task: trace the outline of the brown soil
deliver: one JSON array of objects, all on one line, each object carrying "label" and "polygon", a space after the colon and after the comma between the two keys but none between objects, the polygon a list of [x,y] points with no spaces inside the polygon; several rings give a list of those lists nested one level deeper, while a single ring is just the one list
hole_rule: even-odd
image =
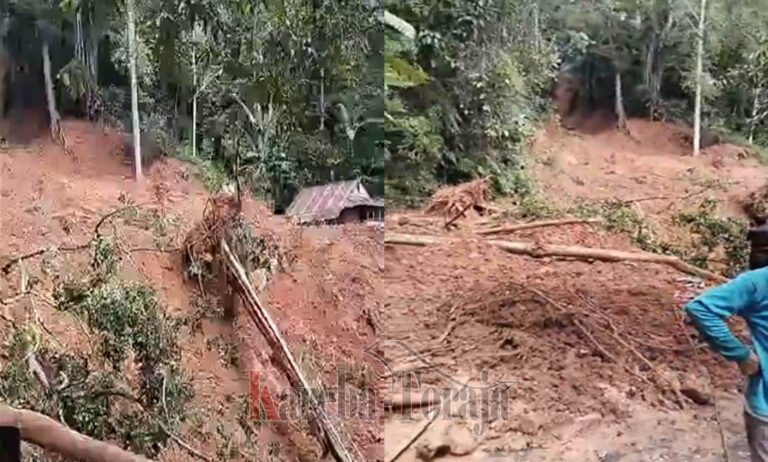
[{"label": "brown soil", "polygon": [[540,188],[551,199],[568,202],[578,199],[619,199],[626,200],[664,196],[656,200],[648,200],[643,203],[643,210],[651,214],[668,209],[670,204],[674,210],[698,202],[701,198],[710,195],[725,202],[722,212],[734,216],[744,217],[741,205],[747,195],[764,185],[768,167],[760,165],[756,159],[744,159],[745,148],[728,144],[715,145],[704,150],[699,158],[692,158],[684,140],[687,129],[669,124],[642,120],[630,120],[629,125],[633,138],[614,130],[604,131],[594,135],[571,134],[553,122],[539,131],[534,143],[536,165],[534,167]]},{"label": "brown soil", "polygon": [[[742,386],[738,371],[703,348],[692,348],[700,342],[679,313],[684,302],[706,287],[702,282],[660,265],[535,259],[511,255],[477,241],[425,248],[387,246],[384,279],[387,306],[382,319],[389,339],[402,341],[438,368],[437,372],[396,342],[387,351],[394,396],[409,388],[456,387],[454,377],[486,377],[489,384],[507,384],[510,418],[487,418],[490,427],[478,442],[480,448],[454,460],[607,461],[596,450],[628,454],[629,447],[655,446],[667,460],[689,460],[671,457],[673,449],[651,445],[655,434],[632,432],[633,425],[670,415],[669,421],[657,421],[661,433],[676,425],[706,435],[711,444],[683,438],[674,450],[707,455],[706,460],[719,460],[718,430],[701,422],[713,417],[712,396],[724,393],[730,398]],[[650,198],[638,204],[644,216],[662,223],[674,211],[696,206],[705,196],[722,201],[721,213],[745,219],[740,205],[745,196],[764,182],[768,169],[738,155],[742,149],[727,145],[711,147],[697,160],[689,156],[676,126],[632,120],[629,125],[634,138],[611,130],[591,135],[569,133],[553,124],[542,129],[534,143],[535,176],[545,197],[566,206],[587,200]],[[510,240],[634,250],[628,239],[587,224],[516,232]],[[446,232],[441,220],[414,211],[388,216],[387,232],[471,237],[487,221],[472,217],[459,220],[459,230]],[[392,414],[387,417],[386,453],[389,458],[412,436],[419,424]],[[709,395],[710,406],[699,406],[675,390],[694,389]],[[435,438],[451,448],[451,437],[435,429],[425,432],[425,439]],[[586,434],[562,436],[587,421],[597,421]],[[424,451],[416,443],[400,460],[413,461]],[[461,413],[442,417],[462,426]],[[721,165],[711,165],[713,155],[721,155]],[[499,453],[500,459],[484,458],[483,453]],[[743,444],[743,434],[736,430],[737,444]],[[629,442],[615,437],[627,433]],[[484,419],[473,415],[469,422]]]},{"label": "brown soil", "polygon": [[[116,134],[103,135],[97,127],[77,121],[65,121],[64,128],[73,158],[45,139],[36,139],[32,144],[4,146],[0,158],[0,256],[14,256],[49,246],[71,246],[89,241],[97,221],[107,213],[124,205],[128,199],[157,211],[157,220],[114,220],[119,244],[131,254],[123,260],[126,277],[139,279],[156,289],[166,310],[176,316],[193,317],[202,299],[194,282],[184,282],[181,253],[177,250],[155,251],[157,240],[172,249],[180,248],[184,237],[200,219],[210,194],[195,180],[193,168],[170,158],[154,163],[142,186],[134,184],[129,166],[123,165],[119,153],[121,138]],[[345,364],[374,372],[379,365],[362,351],[376,336],[367,319],[378,310],[376,293],[381,261],[377,258],[380,236],[375,230],[362,227],[337,228],[323,236],[322,230],[297,231],[281,217],[273,216],[263,204],[248,198],[244,204],[244,214],[256,227],[277,235],[286,249],[294,253],[297,261],[286,273],[278,273],[262,295],[292,349],[317,365],[327,388],[336,386],[335,371]],[[195,389],[189,420],[182,429],[181,437],[215,460],[224,460],[216,453],[228,444],[237,449],[246,449],[244,430],[238,420],[249,392],[248,373],[253,370],[268,371],[274,388],[287,385],[283,375],[271,363],[267,346],[244,313],[232,324],[217,320],[205,320],[202,333],[181,332],[182,365]],[[294,426],[253,425],[258,433],[258,454],[246,450],[228,460],[315,460],[305,453],[320,450],[315,441]],[[26,261],[25,270],[40,280],[43,294],[50,294],[55,280],[77,271],[88,260],[85,252],[61,252]],[[38,300],[34,305],[43,323],[62,344],[74,350],[87,348],[86,336],[75,321]],[[368,461],[382,459],[381,423],[375,419],[348,419],[344,424]],[[222,339],[238,346],[238,366],[228,365],[211,342]],[[18,293],[19,269],[0,279],[0,297],[5,299]],[[167,461],[196,460],[171,442],[159,459]],[[22,321],[31,308],[27,298],[7,307],[5,314]],[[8,326],[0,324],[0,337],[5,338]]]}]

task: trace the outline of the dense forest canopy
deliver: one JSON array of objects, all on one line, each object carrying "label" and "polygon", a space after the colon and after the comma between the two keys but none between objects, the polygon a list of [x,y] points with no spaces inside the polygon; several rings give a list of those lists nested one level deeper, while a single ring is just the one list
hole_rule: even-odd
[{"label": "dense forest canopy", "polygon": [[3,7],[1,35],[3,50],[17,63],[27,63],[26,100],[15,105],[39,104],[45,93],[42,47],[46,44],[56,105],[62,116],[87,116],[96,100],[103,100],[103,117],[131,134],[130,53],[127,30],[129,7],[134,14],[140,131],[156,135],[168,154],[184,156],[225,177],[237,177],[280,209],[285,207],[299,187],[339,179],[362,178],[376,194],[383,194],[382,116],[383,112],[383,43],[382,28],[371,2],[285,0],[258,2],[236,0],[214,1],[202,0],[12,0]]},{"label": "dense forest canopy", "polygon": [[[530,187],[523,174],[521,156],[535,123],[551,111],[550,97],[557,83],[567,77],[578,82],[578,95],[592,108],[613,108],[618,93],[626,116],[662,118],[679,123],[694,124],[697,92],[701,102],[701,126],[706,130],[715,130],[737,141],[753,143],[757,149],[768,144],[768,58],[768,1],[727,2],[722,0],[535,0],[524,2],[505,0],[459,1],[387,0],[386,6],[386,101],[387,195],[397,199],[418,200],[442,182],[455,182],[478,176],[491,176],[499,193],[526,192]],[[698,73],[697,57],[703,58]]]}]

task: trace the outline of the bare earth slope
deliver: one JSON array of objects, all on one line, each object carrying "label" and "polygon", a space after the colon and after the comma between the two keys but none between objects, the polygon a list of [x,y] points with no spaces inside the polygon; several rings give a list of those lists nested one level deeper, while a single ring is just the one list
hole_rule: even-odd
[{"label": "bare earth slope", "polygon": [[[75,157],[70,157],[44,139],[30,145],[3,147],[0,156],[0,253],[5,258],[52,246],[65,247],[88,242],[100,217],[125,205],[127,198],[155,212],[142,219],[117,219],[112,230],[124,251],[123,262],[124,277],[140,280],[157,290],[165,310],[178,317],[193,318],[202,310],[204,318],[213,317],[214,307],[200,295],[196,283],[184,281],[179,247],[187,231],[201,219],[208,195],[188,165],[171,159],[155,162],[142,188],[133,184],[130,167],[123,165],[117,152],[119,137],[104,134],[89,124],[71,121],[64,126]],[[284,273],[278,273],[261,294],[300,361],[324,379],[327,388],[335,385],[338,368],[348,366],[364,372],[361,386],[374,388],[375,369],[379,365],[363,352],[376,339],[370,320],[377,311],[376,285],[381,269],[379,256],[381,234],[366,227],[308,232],[297,230],[280,217],[273,216],[264,205],[249,199],[244,210],[255,227],[275,235],[286,250],[296,255],[296,262]],[[253,370],[270,371],[276,387],[287,383],[269,360],[269,352],[245,313],[233,324],[214,319],[203,319],[202,332],[182,331],[181,338],[183,368],[196,392],[180,437],[215,460],[315,460],[321,448],[302,428],[294,426],[288,434],[254,420],[249,426],[257,435],[254,442],[248,442],[242,417],[247,410],[249,388],[248,373]],[[32,308],[55,339],[75,351],[87,343],[84,332],[72,318],[31,297],[3,306],[4,315],[22,322],[29,319]],[[84,252],[59,252],[26,261],[26,272],[41,280],[41,297],[49,297],[56,278],[66,276],[88,262]],[[382,444],[377,418],[345,421],[345,429],[350,433],[367,460],[380,460]],[[9,299],[19,292],[19,268],[0,279],[0,298]],[[198,460],[170,441],[160,458],[165,461]],[[6,340],[8,325],[0,323],[0,339]],[[159,244],[170,251],[156,251]]]},{"label": "bare earth slope", "polygon": [[[706,284],[662,265],[537,259],[511,255],[478,242],[465,241],[427,248],[387,245],[384,284],[387,301],[382,320],[387,329],[390,395],[393,399],[431,388],[456,390],[467,378],[476,394],[464,395],[443,406],[438,418],[397,460],[531,461],[723,461],[723,438],[731,461],[746,461],[739,392],[742,385],[738,371],[692,341],[678,309]],[[735,146],[713,146],[699,159],[690,158],[677,128],[657,123],[630,121],[635,140],[614,131],[591,135],[575,135],[551,125],[540,130],[533,148],[536,180],[546,198],[565,206],[589,200],[649,198],[638,204],[644,216],[662,222],[674,210],[694,206],[706,196],[722,201],[722,214],[740,217],[738,201],[765,182],[768,170],[751,159],[740,159]],[[627,237],[579,224],[517,232],[508,238],[522,241],[636,251]],[[409,212],[388,216],[387,232],[469,237],[483,224],[479,218],[460,219],[456,230],[445,231],[442,219]],[[419,412],[406,418],[390,412],[385,425],[385,459],[391,461],[422,426],[426,416]],[[502,388],[505,417],[468,411],[467,402],[491,405],[478,394],[483,384]],[[705,404],[695,404],[692,391],[705,392]],[[472,434],[472,423],[485,422],[484,431]]]}]

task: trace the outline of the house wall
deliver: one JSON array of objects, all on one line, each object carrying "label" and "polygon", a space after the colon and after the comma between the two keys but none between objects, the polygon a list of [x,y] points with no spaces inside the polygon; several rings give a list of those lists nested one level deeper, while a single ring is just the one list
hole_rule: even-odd
[{"label": "house wall", "polygon": [[363,214],[364,221],[384,221],[384,207],[365,207],[364,216]]},{"label": "house wall", "polygon": [[363,221],[365,216],[364,214],[364,207],[351,207],[343,210],[339,217],[338,221],[341,223],[354,223]]},{"label": "house wall", "polygon": [[384,221],[384,208],[380,207],[361,206],[344,209],[337,220],[338,223],[357,223],[367,221]]}]

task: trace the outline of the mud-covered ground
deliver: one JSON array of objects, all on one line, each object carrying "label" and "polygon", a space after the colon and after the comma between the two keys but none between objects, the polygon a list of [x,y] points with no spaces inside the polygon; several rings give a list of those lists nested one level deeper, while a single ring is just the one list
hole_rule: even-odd
[{"label": "mud-covered ground", "polygon": [[[142,206],[136,217],[115,219],[108,232],[123,249],[123,277],[139,280],[157,290],[164,309],[175,317],[197,317],[198,311],[215,310],[193,281],[184,281],[180,246],[187,232],[201,219],[209,194],[196,177],[194,167],[168,158],[155,163],[140,188],[133,182],[130,167],[123,164],[119,153],[120,137],[85,123],[70,121],[63,125],[74,156],[69,156],[43,137],[28,144],[3,146],[0,157],[0,254],[6,258],[51,246],[64,247],[87,243],[99,218],[131,201]],[[377,339],[371,320],[379,310],[378,286],[381,270],[381,231],[364,225],[303,231],[295,229],[281,217],[273,216],[265,205],[248,198],[244,212],[256,232],[274,234],[284,250],[296,256],[294,265],[270,279],[261,295],[301,364],[328,388],[335,388],[339,370],[358,370],[357,386],[376,391],[376,369],[382,366],[364,351]],[[232,460],[298,460],[299,445],[308,444],[310,452],[319,455],[319,444],[302,428],[285,434],[270,425],[257,425],[257,449],[246,443],[241,417],[249,392],[249,371],[268,371],[274,387],[288,386],[284,374],[271,363],[267,346],[247,316],[243,312],[233,324],[204,318],[201,333],[181,332],[182,365],[196,393],[180,436],[197,449],[219,461],[222,448],[229,447]],[[88,343],[77,321],[37,299],[26,297],[4,308],[4,314],[20,321],[28,320],[33,303],[36,315],[57,340],[74,351]],[[87,252],[55,252],[26,261],[25,271],[40,281],[39,295],[49,299],[57,278],[62,279],[88,264]],[[366,419],[344,419],[344,427],[367,460],[381,460],[383,444],[380,420],[369,415]],[[0,298],[8,299],[19,293],[19,267],[0,279]],[[196,460],[172,442],[160,457],[165,461]],[[6,339],[8,325],[0,325],[0,338]]]},{"label": "mud-covered ground", "polygon": [[[488,226],[488,219],[470,215],[457,221],[458,229],[445,230],[444,219],[415,212],[389,213],[386,232],[458,237],[465,241],[426,247],[386,245],[385,255],[383,324],[386,328],[389,396],[396,400],[408,396],[424,396],[425,390],[461,390],[466,379],[469,383],[450,405],[443,403],[436,421],[396,460],[603,461],[724,461],[723,438],[731,461],[747,460],[740,393],[743,383],[737,369],[709,353],[679,313],[683,302],[713,283],[684,274],[666,265],[632,262],[611,263],[550,258],[537,259],[509,254],[478,241],[475,231]],[[590,135],[571,133],[552,126],[544,127],[535,141],[531,163],[542,198],[564,208],[589,201],[615,199],[632,201],[639,216],[654,223],[661,238],[676,239],[680,230],[667,228],[673,213],[693,208],[707,198],[717,201],[719,214],[743,219],[739,205],[744,196],[764,183],[768,169],[742,155],[743,150],[734,146],[713,146],[700,159],[689,158],[678,129],[665,124],[631,121],[633,139],[611,131]],[[518,232],[500,238],[531,243],[571,245],[620,250],[636,250],[629,238],[586,223]],[[385,457],[389,462],[415,436],[433,406],[404,418],[399,412],[389,411],[385,427]],[[484,387],[502,389],[495,402],[478,392]],[[504,201],[493,205],[502,211],[516,206]],[[466,403],[474,399],[479,403],[474,412]],[[741,324],[733,323],[738,332],[744,332]]]}]

